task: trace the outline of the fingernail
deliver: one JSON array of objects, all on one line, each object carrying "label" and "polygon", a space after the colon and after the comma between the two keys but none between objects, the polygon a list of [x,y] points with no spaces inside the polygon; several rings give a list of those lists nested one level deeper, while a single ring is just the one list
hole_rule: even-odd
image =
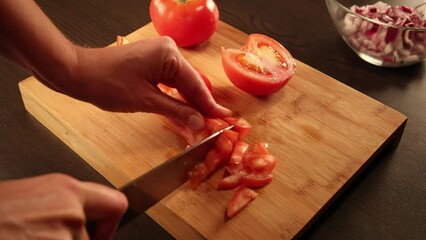
[{"label": "fingernail", "polygon": [[202,130],[204,127],[204,119],[199,116],[195,114],[194,114],[190,116],[187,121],[187,126],[194,130]]}]

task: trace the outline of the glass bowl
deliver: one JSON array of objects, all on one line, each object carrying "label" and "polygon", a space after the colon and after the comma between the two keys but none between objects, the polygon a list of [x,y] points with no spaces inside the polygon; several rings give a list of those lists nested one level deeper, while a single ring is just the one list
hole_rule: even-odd
[{"label": "glass bowl", "polygon": [[[370,63],[378,66],[393,67],[400,67],[410,65],[421,62],[426,58],[426,26],[417,27],[401,26],[397,26],[382,22],[377,19],[372,19],[359,14],[344,6],[335,0],[325,0],[330,15],[337,29],[344,40],[360,58]],[[426,6],[419,5],[418,11],[426,9]],[[356,0],[352,2],[356,5]]]}]

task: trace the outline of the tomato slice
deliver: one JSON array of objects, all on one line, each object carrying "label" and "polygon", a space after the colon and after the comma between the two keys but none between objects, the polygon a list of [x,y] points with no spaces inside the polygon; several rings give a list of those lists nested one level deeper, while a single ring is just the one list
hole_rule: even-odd
[{"label": "tomato slice", "polygon": [[233,196],[227,208],[227,216],[230,218],[234,217],[237,214],[244,208],[248,205],[249,202],[256,198],[257,194],[255,191],[246,187],[242,186],[235,191]]},{"label": "tomato slice", "polygon": [[226,49],[222,46],[222,63],[225,73],[233,84],[242,90],[253,95],[259,96],[272,94],[285,86],[295,73],[296,69],[296,62],[290,53],[278,42],[267,36],[259,34],[251,34],[248,38],[244,46],[240,49]]}]

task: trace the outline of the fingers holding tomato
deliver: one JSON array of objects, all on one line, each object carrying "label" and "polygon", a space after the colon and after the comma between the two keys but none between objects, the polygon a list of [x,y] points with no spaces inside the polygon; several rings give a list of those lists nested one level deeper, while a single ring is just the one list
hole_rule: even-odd
[{"label": "fingers holding tomato", "polygon": [[253,95],[260,96],[271,94],[283,88],[295,73],[296,69],[296,62],[288,50],[283,47],[280,43],[267,36],[259,34],[251,34],[244,46],[240,49],[228,49],[222,48],[222,65],[227,76],[233,84],[242,90]]},{"label": "fingers holding tomato", "polygon": [[155,28],[159,35],[171,37],[179,47],[188,47],[197,45],[207,41],[216,30],[219,19],[219,12],[214,0],[152,0],[149,9],[151,19]]}]

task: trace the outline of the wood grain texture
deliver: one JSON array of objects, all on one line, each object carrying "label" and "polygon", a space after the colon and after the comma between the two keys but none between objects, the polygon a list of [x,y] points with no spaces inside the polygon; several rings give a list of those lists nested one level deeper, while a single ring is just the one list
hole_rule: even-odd
[{"label": "wood grain texture", "polygon": [[[270,152],[278,157],[279,162],[274,174],[274,182],[259,191],[259,197],[236,217],[230,220],[224,219],[224,212],[233,191],[216,191],[215,187],[221,175],[217,174],[195,191],[184,185],[147,212],[150,216],[176,237],[187,238],[197,236],[212,239],[288,239],[295,236],[323,210],[347,182],[389,143],[398,141],[405,125],[406,117],[383,104],[298,61],[298,72],[284,89],[268,97],[258,98],[237,90],[227,79],[221,67],[220,58],[220,46],[241,47],[248,35],[222,22],[210,41],[196,48],[182,50],[183,55],[194,65],[201,69],[213,81],[216,100],[232,109],[253,124],[253,130],[247,140],[252,143],[263,140],[270,144]],[[78,101],[52,91],[32,77],[20,83],[21,93],[27,110],[115,186],[120,187],[181,151],[185,144],[168,126],[162,117],[153,114],[141,113],[129,114],[104,112],[89,104]],[[154,27],[150,24],[127,36],[130,41],[157,36]]]}]

